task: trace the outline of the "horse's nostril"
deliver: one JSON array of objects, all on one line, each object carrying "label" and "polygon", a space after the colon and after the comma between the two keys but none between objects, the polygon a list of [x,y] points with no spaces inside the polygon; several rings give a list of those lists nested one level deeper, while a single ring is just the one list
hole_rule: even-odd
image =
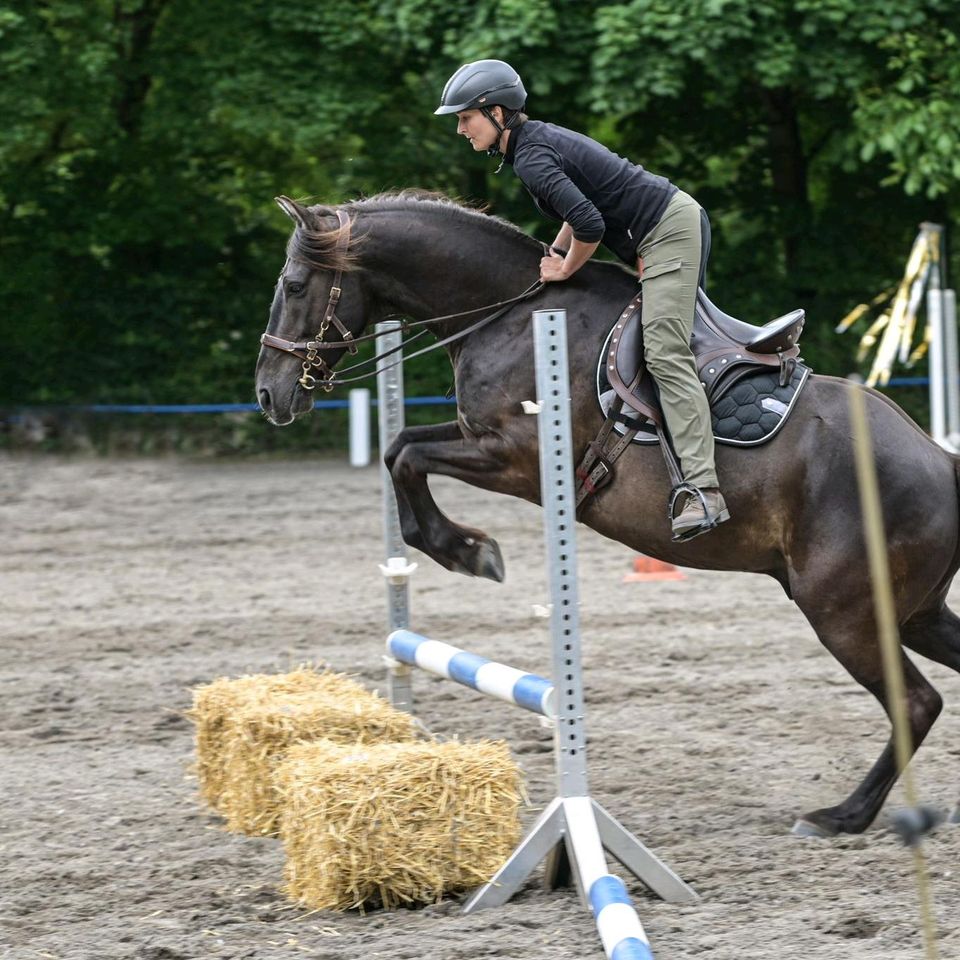
[{"label": "horse's nostril", "polygon": [[258,399],[261,409],[265,412],[269,411],[271,404],[271,398],[269,390],[265,388],[261,388],[258,393]]}]

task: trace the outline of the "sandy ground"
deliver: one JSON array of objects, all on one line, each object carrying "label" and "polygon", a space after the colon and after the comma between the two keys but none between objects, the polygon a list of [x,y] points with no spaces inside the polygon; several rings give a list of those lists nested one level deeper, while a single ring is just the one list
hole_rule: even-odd
[{"label": "sandy ground", "polygon": [[[587,958],[603,956],[592,921],[571,891],[544,892],[535,880],[505,908],[464,918],[453,900],[417,911],[308,915],[287,903],[279,891],[283,859],[279,841],[230,835],[199,802],[191,775],[192,727],[183,716],[193,686],[220,676],[286,669],[301,661],[322,659],[380,689],[385,613],[377,470],[352,471],[334,461],[213,463],[36,459],[0,459],[2,763],[1,767],[0,956],[7,958],[370,958]],[[682,907],[659,902],[635,881],[630,887],[658,959],[895,960],[924,957],[912,859],[881,821],[864,836],[825,842],[794,840],[788,830],[798,813],[841,800],[875,759],[888,733],[879,708],[830,658],[775,583],[754,576],[693,572],[683,582],[623,585],[629,552],[583,529],[579,545],[592,793],[698,890],[702,902]],[[548,633],[530,606],[546,599],[540,512],[529,505],[438,481],[438,498],[451,514],[498,536],[507,562],[508,581],[501,586],[451,575],[423,557],[414,581],[413,624],[425,633],[531,670],[549,672]],[[533,717],[438,680],[415,678],[420,717],[439,734],[506,737],[528,773],[534,815],[553,794],[550,738]],[[923,665],[948,705],[914,767],[923,800],[946,807],[960,794],[960,678],[934,665]],[[926,841],[942,958],[960,958],[960,829],[942,829]]]}]

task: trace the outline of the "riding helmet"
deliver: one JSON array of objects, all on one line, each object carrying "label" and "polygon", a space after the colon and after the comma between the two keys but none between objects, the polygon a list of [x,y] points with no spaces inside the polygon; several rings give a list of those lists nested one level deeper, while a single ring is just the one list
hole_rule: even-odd
[{"label": "riding helmet", "polygon": [[434,111],[436,115],[452,114],[464,110],[499,105],[513,111],[522,110],[528,97],[519,75],[510,65],[502,61],[486,59],[466,64],[458,69],[447,82],[442,93],[440,106]]}]

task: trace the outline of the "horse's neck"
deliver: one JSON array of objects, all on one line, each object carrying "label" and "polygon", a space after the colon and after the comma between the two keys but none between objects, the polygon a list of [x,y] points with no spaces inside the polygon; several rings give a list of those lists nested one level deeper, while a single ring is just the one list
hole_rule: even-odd
[{"label": "horse's neck", "polygon": [[[416,213],[397,211],[394,217],[384,211],[371,214],[363,259],[378,288],[379,297],[392,310],[420,320],[473,310],[517,296],[537,279],[539,250],[521,235],[514,237],[477,219],[473,230],[458,229],[461,224],[454,218],[440,216],[435,210]],[[475,322],[484,314],[475,312],[437,324],[437,332],[446,336]]]}]

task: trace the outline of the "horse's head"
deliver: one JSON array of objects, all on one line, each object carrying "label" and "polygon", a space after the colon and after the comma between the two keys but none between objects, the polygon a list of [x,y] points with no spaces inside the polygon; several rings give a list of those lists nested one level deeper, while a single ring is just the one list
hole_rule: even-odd
[{"label": "horse's head", "polygon": [[266,415],[274,424],[285,425],[313,408],[313,389],[332,376],[332,369],[346,351],[352,337],[362,331],[367,315],[366,294],[360,282],[351,237],[351,222],[344,210],[322,207],[309,208],[283,196],[276,201],[296,226],[287,246],[287,258],[276,285],[268,326],[260,341],[262,345],[256,369],[257,400]]}]

